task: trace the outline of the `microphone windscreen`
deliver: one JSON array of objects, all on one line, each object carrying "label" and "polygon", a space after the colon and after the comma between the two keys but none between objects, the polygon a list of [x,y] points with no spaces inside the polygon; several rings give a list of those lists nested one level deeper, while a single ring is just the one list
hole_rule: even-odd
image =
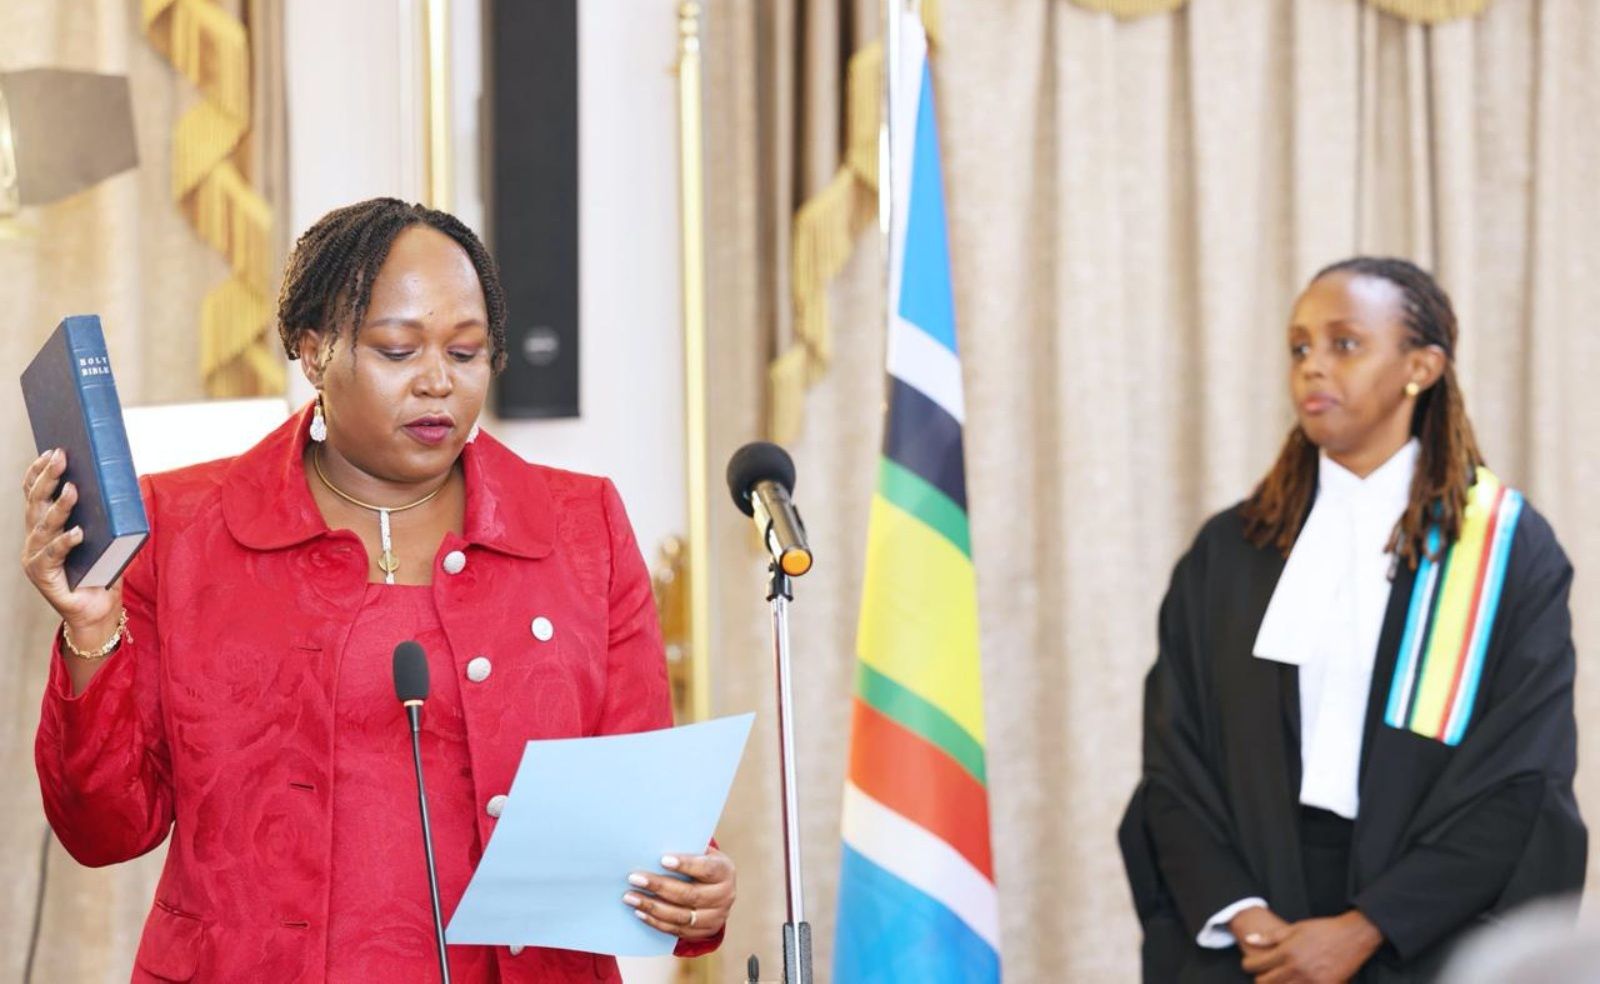
[{"label": "microphone windscreen", "polygon": [[426,656],[422,647],[416,641],[405,641],[396,647],[393,654],[393,672],[396,695],[401,702],[426,699],[429,691],[429,674]]},{"label": "microphone windscreen", "polygon": [[774,481],[781,485],[792,495],[796,479],[795,465],[789,454],[779,445],[768,442],[752,442],[739,449],[730,459],[727,470],[728,485],[735,504],[747,516],[753,514],[753,505],[750,500],[751,489],[761,481]]}]

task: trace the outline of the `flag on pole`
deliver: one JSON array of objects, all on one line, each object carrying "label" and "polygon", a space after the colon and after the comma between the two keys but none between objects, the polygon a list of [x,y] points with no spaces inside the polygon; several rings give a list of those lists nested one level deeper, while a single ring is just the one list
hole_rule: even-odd
[{"label": "flag on pole", "polygon": [[889,86],[892,208],[889,236],[888,394],[884,440],[870,518],[843,822],[843,849],[833,975],[838,984],[877,982],[997,982],[1000,978],[998,916],[988,812],[976,589],[969,539],[962,436],[964,406],[955,328],[939,147],[925,34],[917,16],[906,14]]}]

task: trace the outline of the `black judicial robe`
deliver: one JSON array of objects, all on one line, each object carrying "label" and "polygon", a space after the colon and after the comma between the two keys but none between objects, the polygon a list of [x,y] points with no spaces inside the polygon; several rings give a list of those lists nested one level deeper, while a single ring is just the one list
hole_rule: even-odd
[{"label": "black judicial robe", "polygon": [[[1573,571],[1548,524],[1529,506],[1520,512],[1506,563],[1502,592],[1466,734],[1455,746],[1385,724],[1384,712],[1416,573],[1399,565],[1376,652],[1361,761],[1359,813],[1352,832],[1349,896],[1388,939],[1356,980],[1370,982],[1428,981],[1438,972],[1451,943],[1480,923],[1534,898],[1581,891],[1586,863],[1586,834],[1572,791],[1577,746],[1572,693],[1575,665],[1567,600]],[[1257,895],[1289,922],[1309,916],[1299,841],[1300,740],[1297,667],[1253,657],[1253,642],[1286,561],[1276,550],[1255,548],[1245,539],[1241,506],[1210,519],[1176,568],[1159,617],[1159,656],[1146,681],[1142,775],[1118,834],[1144,937],[1142,956],[1145,981],[1244,981],[1239,949],[1205,950],[1194,939],[1210,917],[1236,900]]]}]

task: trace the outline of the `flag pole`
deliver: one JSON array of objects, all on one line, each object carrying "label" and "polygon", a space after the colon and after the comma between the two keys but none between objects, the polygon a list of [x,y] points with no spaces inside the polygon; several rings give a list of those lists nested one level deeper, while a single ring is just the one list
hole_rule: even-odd
[{"label": "flag pole", "polygon": [[899,61],[899,9],[904,0],[882,0],[883,24],[883,67],[880,91],[880,118],[877,178],[880,237],[882,247],[883,347],[886,359],[893,332],[895,306],[893,296],[893,235],[894,149],[892,144],[894,87]]},{"label": "flag pole", "polygon": [[894,95],[901,59],[901,23],[905,0],[883,0],[884,24],[884,65],[881,99],[878,181],[878,195],[880,230],[884,238],[886,266],[892,239],[894,211],[893,136]]},{"label": "flag pole", "polygon": [[899,76],[902,53],[901,31],[906,0],[883,0],[884,24],[884,69],[882,75],[878,170],[878,207],[883,259],[883,277],[885,348],[892,337],[895,318],[895,301],[893,296],[895,194],[894,97]]}]

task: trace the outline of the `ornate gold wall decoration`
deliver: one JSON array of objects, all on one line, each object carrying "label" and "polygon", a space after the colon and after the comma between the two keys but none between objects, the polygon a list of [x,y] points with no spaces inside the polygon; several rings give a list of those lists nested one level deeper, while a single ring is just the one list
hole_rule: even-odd
[{"label": "ornate gold wall decoration", "polygon": [[1476,16],[1487,7],[1488,0],[1366,0],[1375,7],[1383,11],[1408,20],[1430,24],[1457,18]]},{"label": "ornate gold wall decoration", "polygon": [[244,24],[210,0],[143,0],[142,21],[147,38],[200,92],[204,99],[182,117],[172,137],[173,196],[200,237],[228,260],[232,276],[204,298],[200,319],[201,367],[208,395],[220,397],[280,393],[285,386],[284,365],[271,331],[273,316],[270,288],[273,264],[271,207],[248,183],[234,159],[251,128],[250,47]]}]

